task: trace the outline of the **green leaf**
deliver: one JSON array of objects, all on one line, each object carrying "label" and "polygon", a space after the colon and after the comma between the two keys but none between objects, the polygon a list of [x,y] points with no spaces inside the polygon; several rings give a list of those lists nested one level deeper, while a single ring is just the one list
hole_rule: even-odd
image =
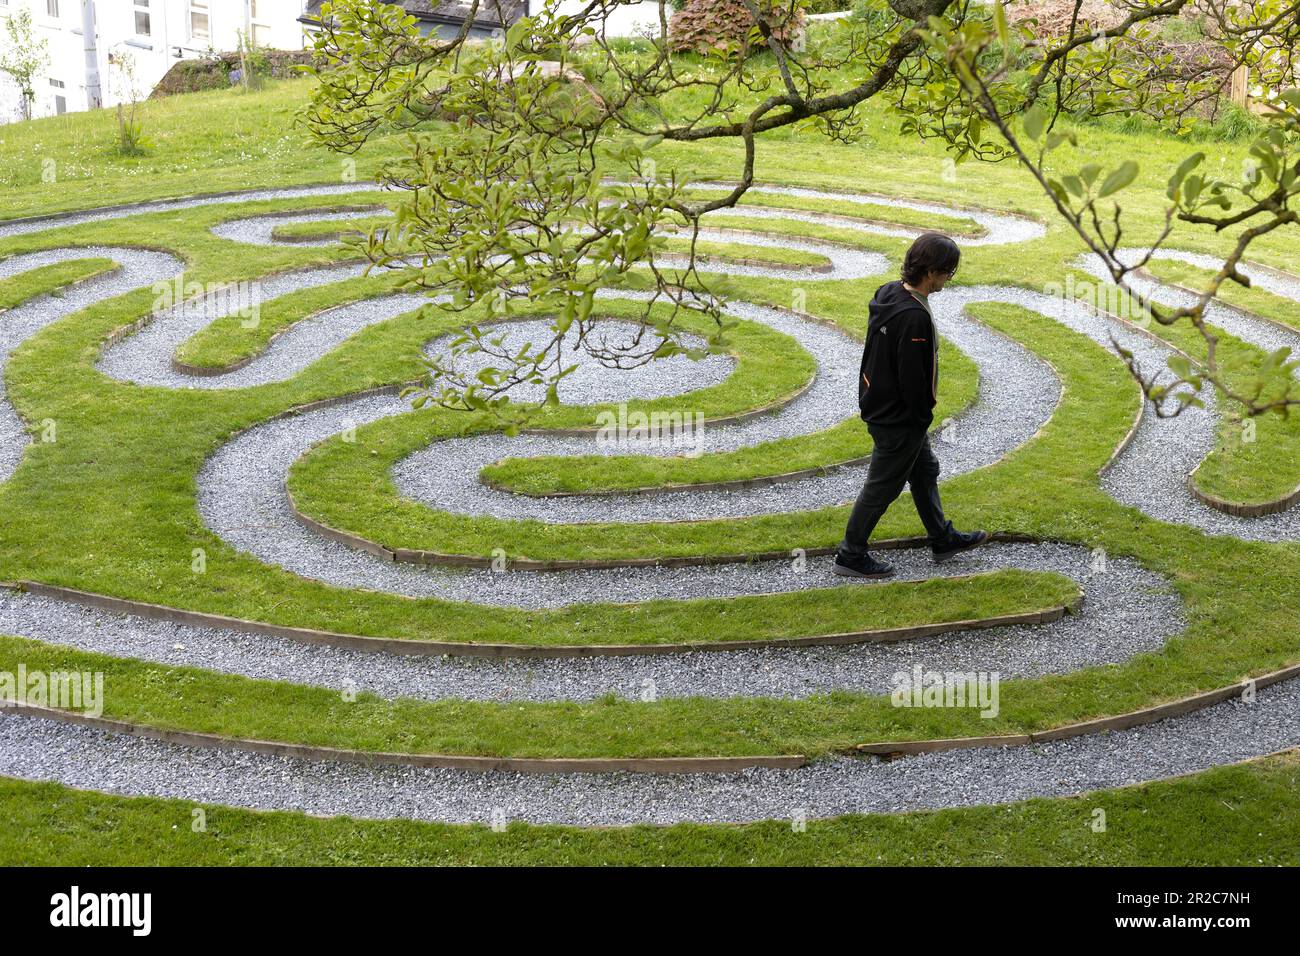
[{"label": "green leaf", "polygon": [[1098,194],[1099,198],[1103,198],[1123,189],[1132,183],[1137,177],[1139,170],[1138,164],[1132,160],[1126,160],[1106,178]]},{"label": "green leaf", "polygon": [[1009,28],[1006,14],[1002,0],[997,0],[994,9],[994,19],[995,27],[999,41],[1003,47],[1004,53],[1004,62],[1010,59],[1011,55],[1010,45]]},{"label": "green leaf", "polygon": [[1023,120],[1024,131],[1029,138],[1037,141],[1042,135],[1046,125],[1046,118],[1043,112],[1039,107],[1035,106],[1025,113]]},{"label": "green leaf", "polygon": [[1169,181],[1167,195],[1171,199],[1175,198],[1188,175],[1205,159],[1205,154],[1201,152],[1196,152],[1182,161]]}]

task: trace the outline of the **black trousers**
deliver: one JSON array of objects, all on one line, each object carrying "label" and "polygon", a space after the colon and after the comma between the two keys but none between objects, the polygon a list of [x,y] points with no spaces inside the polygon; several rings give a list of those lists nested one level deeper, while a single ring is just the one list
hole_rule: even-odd
[{"label": "black trousers", "polygon": [[868,552],[868,540],[885,511],[901,494],[905,485],[910,486],[915,507],[932,543],[943,542],[952,532],[952,525],[944,517],[938,489],[940,466],[930,447],[926,429],[917,427],[887,427],[868,424],[868,429],[874,441],[874,449],[870,459],[867,480],[854,505],[840,549],[845,555],[862,555]]}]

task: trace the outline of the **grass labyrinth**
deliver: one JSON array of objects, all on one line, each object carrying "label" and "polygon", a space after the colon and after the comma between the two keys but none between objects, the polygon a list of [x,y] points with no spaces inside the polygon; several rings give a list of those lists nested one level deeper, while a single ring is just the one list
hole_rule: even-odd
[{"label": "grass labyrinth", "polygon": [[[1251,444],[1214,412],[1168,424],[1140,414],[1139,393],[1108,343],[1113,333],[1151,364],[1194,344],[1176,332],[1158,338],[1039,291],[1050,281],[1090,275],[1070,241],[1039,209],[997,210],[993,192],[962,191],[988,209],[937,201],[932,187],[866,196],[810,158],[793,164],[712,225],[707,267],[742,277],[728,356],[662,362],[640,375],[581,368],[560,406],[511,439],[484,417],[408,406],[393,390],[420,375],[420,356],[464,322],[399,292],[391,275],[363,275],[339,236],[375,221],[376,194],[362,183],[140,208],[66,221],[0,224],[0,355],[4,379],[0,466],[0,593],[0,671],[102,671],[106,726],[80,726],[50,712],[0,715],[0,770],[16,809],[50,783],[97,791],[115,815],[145,812],[122,796],[365,817],[484,823],[491,809],[536,824],[714,823],[942,808],[1067,796],[1256,758],[1300,743],[1299,689],[1283,679],[1245,703],[1232,693],[1125,731],[1078,726],[1217,690],[1300,663],[1296,510],[1243,519],[1210,506],[1187,485],[1232,503],[1277,502],[1300,483],[1294,423],[1265,422]],[[920,228],[951,230],[967,249],[957,283],[936,300],[943,368],[934,442],[945,471],[945,508],[963,525],[1001,531],[999,543],[938,568],[914,539],[922,531],[906,500],[891,509],[879,534],[899,544],[900,581],[841,585],[826,573],[871,446],[848,401],[870,297]],[[1215,317],[1231,358],[1244,364],[1278,342],[1300,341],[1291,286],[1241,297]],[[1001,674],[998,709],[893,706],[893,675],[916,668]],[[699,454],[635,444],[597,448],[593,423],[623,405],[627,412],[683,412],[706,421]],[[158,284],[258,282],[268,295],[255,324],[199,301],[158,310]],[[869,752],[914,742],[991,737],[1002,743],[879,762]],[[637,314],[635,287],[600,301],[612,329]],[[548,314],[540,302],[507,334],[524,335]],[[1187,281],[1185,262],[1153,270],[1163,282]],[[247,740],[282,744],[281,753],[250,753]],[[1240,768],[1212,778],[1243,787]],[[1167,464],[1170,440],[1191,458]]]}]

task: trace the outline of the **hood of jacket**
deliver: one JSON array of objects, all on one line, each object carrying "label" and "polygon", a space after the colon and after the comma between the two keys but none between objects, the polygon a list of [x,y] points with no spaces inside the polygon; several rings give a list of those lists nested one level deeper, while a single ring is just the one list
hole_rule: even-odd
[{"label": "hood of jacket", "polygon": [[869,316],[868,335],[877,333],[891,321],[910,311],[920,311],[928,314],[926,307],[910,292],[905,288],[902,281],[896,280],[880,286],[869,304]]}]

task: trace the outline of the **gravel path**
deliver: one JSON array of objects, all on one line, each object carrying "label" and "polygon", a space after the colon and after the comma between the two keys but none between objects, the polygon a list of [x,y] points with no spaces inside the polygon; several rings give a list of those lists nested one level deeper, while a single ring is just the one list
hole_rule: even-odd
[{"label": "gravel path", "polygon": [[0,483],[9,479],[17,468],[29,440],[27,430],[8,399],[3,373],[14,350],[23,342],[57,320],[96,303],[177,275],[183,271],[183,264],[178,258],[162,253],[115,247],[89,246],[53,249],[19,255],[0,260],[0,279],[6,279],[34,269],[71,260],[107,257],[120,265],[118,270],[69,287],[54,295],[41,295],[0,313]]},{"label": "gravel path", "polygon": [[[852,502],[866,477],[865,462],[766,486],[672,491],[652,495],[600,494],[542,498],[517,495],[482,484],[478,476],[483,467],[505,457],[644,454],[681,455],[681,447],[664,442],[599,442],[595,438],[530,435],[510,438],[494,434],[453,441],[434,442],[396,465],[393,478],[402,495],[449,513],[560,523],[639,522],[752,516],[810,510]],[[972,300],[962,290],[936,297],[935,312],[943,335],[976,362],[981,370],[978,402],[941,431],[936,445],[947,476],[956,475],[991,464],[1028,440],[1048,419],[1060,398],[1060,386],[1051,369],[1032,353],[964,316],[963,307]],[[781,311],[738,302],[727,310],[735,317],[761,323],[791,336],[818,361],[817,375],[811,387],[776,413],[730,425],[707,426],[689,442],[691,453],[724,452],[823,430],[844,421],[844,396],[853,394],[862,344],[842,332]],[[574,405],[595,401],[590,395],[569,396]]]},{"label": "gravel path", "polygon": [[[353,651],[305,644],[289,639],[177,624],[133,615],[119,615],[39,596],[0,591],[0,633],[15,633],[92,652],[331,688],[351,687],[387,698],[506,700],[589,700],[608,694],[635,699],[652,686],[658,697],[758,697],[805,698],[839,689],[873,694],[888,691],[892,675],[920,663],[930,670],[999,672],[1006,679],[1053,674],[1126,661],[1138,653],[1157,651],[1184,626],[1179,598],[1163,579],[1127,561],[1113,559],[1099,566],[1087,552],[1062,544],[993,545],[937,568],[916,552],[893,552],[908,580],[994,570],[1010,565],[1060,573],[1080,582],[1085,596],[1082,612],[1051,625],[1003,627],[899,643],[594,658],[516,659],[414,657]],[[459,579],[435,572],[450,594],[479,603],[599,602],[653,593],[656,581],[678,588],[665,574],[633,569],[626,580],[611,572],[559,572],[542,575],[494,575],[486,571],[469,572]],[[776,592],[827,586],[827,559],[811,559],[803,572],[769,561],[763,585]],[[725,567],[718,573],[724,584],[753,584]],[[526,588],[530,580],[546,592],[541,599]],[[704,574],[697,586],[719,585]],[[852,583],[837,586],[871,588],[878,584]]]},{"label": "gravel path", "polygon": [[1032,746],[951,751],[886,762],[838,757],[795,770],[756,769],[737,773],[676,775],[622,774],[533,775],[354,765],[189,748],[0,713],[0,766],[9,775],[122,794],[148,795],[263,809],[292,809],[314,814],[485,823],[497,819],[590,826],[690,822],[708,823],[891,812],[1004,803],[1039,797],[1066,796],[1194,772],[1300,745],[1300,680],[1260,690],[1251,704],[1235,699],[1192,714],[1133,729]]},{"label": "gravel path", "polygon": [[243,191],[234,195],[215,195],[202,197],[148,201],[132,204],[127,208],[108,208],[74,213],[35,217],[6,222],[0,220],[0,239],[48,230],[116,219],[147,213],[169,212],[207,206],[314,196],[328,197],[363,192],[379,193],[377,189],[367,183],[350,183]]},{"label": "gravel path", "polygon": [[[1207,389],[1202,395],[1207,407],[1189,409],[1173,419],[1159,419],[1148,410],[1130,446],[1103,478],[1102,487],[1119,502],[1133,506],[1159,521],[1190,525],[1212,534],[1229,535],[1248,540],[1280,542],[1300,539],[1300,507],[1261,517],[1237,517],[1210,507],[1193,496],[1186,486],[1187,476],[1216,448],[1218,423],[1215,394]],[[1204,318],[1211,325],[1267,352],[1290,346],[1293,355],[1300,355],[1300,334],[1217,302],[1208,305]],[[1135,273],[1128,281],[1136,293],[1173,308],[1188,305],[1196,298],[1187,292],[1164,286],[1150,277]],[[1264,290],[1300,303],[1300,281],[1271,270],[1245,266],[1242,271]],[[1223,260],[1204,255],[1162,249],[1155,258],[1181,261],[1206,269],[1219,269]],[[1078,264],[1103,281],[1107,276],[1097,259],[1085,257]],[[1148,370],[1162,367],[1171,351],[1164,349],[1162,359],[1147,359],[1143,364]],[[1121,260],[1136,263],[1137,250],[1119,250]],[[1300,483],[1300,471],[1293,478]]]},{"label": "gravel path", "polygon": [[[700,261],[697,265],[698,272],[723,272],[734,277],[755,277],[810,281],[859,279],[878,274],[887,266],[887,259],[882,255],[846,247],[840,244],[816,240],[743,232],[729,229],[701,229],[697,237],[703,242],[739,242],[751,246],[812,253],[829,259],[828,265],[816,268],[750,264],[733,261],[714,262]],[[282,245],[273,233],[284,225],[303,222],[337,221],[342,222],[373,216],[373,212],[309,213],[297,215],[275,215],[228,221],[213,228],[213,233],[229,240],[258,245]],[[732,211],[736,217],[759,219],[774,217],[762,213],[753,214],[750,207],[740,207]],[[323,247],[335,244],[336,239],[329,238],[320,240],[292,241],[290,245]],[[655,258],[664,266],[686,261],[685,256],[663,253]],[[858,224],[848,227],[861,232],[878,234],[885,230],[872,224]],[[807,221],[819,221],[814,217],[798,217],[784,214],[783,219],[803,218]]]},{"label": "gravel path", "polygon": [[[457,821],[487,820],[495,811],[510,819],[586,824],[742,820],[957,806],[1068,794],[1198,770],[1300,743],[1300,681],[1261,692],[1255,704],[1233,702],[1144,728],[1046,745],[933,754],[891,763],[835,758],[801,770],[679,776],[627,775],[532,776],[351,766],[197,750],[0,714],[0,767],[7,774],[121,793],[148,793],[243,806]],[[1183,626],[1180,603],[1163,580],[1128,562],[1113,560],[1099,574],[1081,548],[1048,544],[991,546],[936,569],[922,551],[893,552],[904,580],[1021,567],[1066,573],[1086,589],[1085,612],[1052,626],[1000,628],[908,643],[601,659],[507,661],[397,657],[302,645],[292,641],[114,615],[31,595],[0,592],[0,631],[153,662],[186,664],[259,678],[425,699],[589,700],[610,692],[624,698],[701,696],[803,698],[835,690],[883,693],[899,670],[995,671],[1008,680],[1121,662],[1160,647]],[[200,510],[217,533],[263,560],[341,585],[515,607],[782,592],[830,586],[825,558],[692,568],[502,574],[394,565],[316,537],[289,517],[282,485],[287,469],[309,444],[353,425],[405,411],[406,403],[378,396],[255,427],[217,451],[200,475]],[[509,440],[494,436],[436,444],[401,463],[396,477],[403,492],[452,513],[563,522],[736,516],[804,510],[851,499],[863,476],[858,468],[736,492],[531,499],[495,492],[476,481],[479,467],[504,455],[593,453],[591,440],[542,435]],[[1022,444],[1048,419],[1060,398],[1060,384],[1044,362],[964,316],[972,302],[1003,301],[1039,311],[1107,346],[1113,336],[1147,368],[1163,367],[1168,349],[1056,297],[1001,287],[954,287],[933,300],[941,332],[981,366],[979,401],[947,427],[935,444],[948,476],[986,466]],[[175,348],[215,318],[220,306],[205,300],[176,308],[104,354],[101,369],[116,378],[175,387],[234,388],[288,379],[366,326],[406,313],[427,300],[394,295],[326,310],[276,336],[266,353],[236,372],[212,378],[189,377],[170,368]],[[810,390],[766,417],[704,430],[704,450],[725,450],[831,427],[841,419],[827,412],[855,374],[859,344],[836,331],[748,303],[733,303],[733,314],[788,333],[819,362]],[[129,250],[61,249],[0,261],[0,277],[68,258],[108,255],[129,269],[7,312],[0,321],[0,367],[19,342],[84,305],[177,274],[180,264],[170,256]],[[1148,415],[1131,447],[1103,480],[1110,493],[1158,516],[1166,515],[1187,471],[1155,469],[1169,437],[1182,451],[1213,447],[1214,416],[1177,419],[1178,433]],[[586,367],[572,377],[566,402],[589,402],[681,394],[725,379],[734,364],[719,356],[704,363],[659,362],[648,372],[608,376]],[[831,257],[831,272],[722,265],[728,273],[814,281],[880,274],[884,257],[823,243],[745,238],[747,242],[816,251]],[[263,300],[360,274],[348,265],[272,277],[261,283]],[[966,245],[1021,241],[1042,235],[1043,226],[1016,217],[971,213],[986,234]],[[744,206],[727,214],[829,223],[883,235],[913,236],[918,230]],[[152,211],[265,198],[357,192],[356,184],[149,204]],[[13,472],[25,441],[10,404],[0,400],[0,481]],[[237,219],[214,231],[249,242],[285,222],[368,214]],[[1210,513],[1240,536],[1293,540],[1295,527]],[[0,237],[132,213],[90,212],[60,222],[0,224]],[[847,197],[815,190],[762,187],[760,192],[881,204],[879,197]],[[1171,518],[1218,530],[1181,502]],[[932,204],[885,200],[884,204],[930,212],[966,214]],[[1243,339],[1280,333],[1246,316]],[[1296,297],[1283,276],[1270,291]],[[538,331],[522,322],[515,335]]]},{"label": "gravel path", "polygon": [[[834,201],[846,210],[855,206],[888,207],[941,216],[953,216],[974,221],[982,234],[960,238],[963,246],[1012,244],[1030,241],[1046,235],[1045,225],[1031,218],[979,209],[956,208],[942,204],[877,195],[836,192],[800,187],[756,185],[748,189],[750,194],[794,197]],[[913,237],[926,230],[917,227],[866,221],[852,216],[774,207],[742,205],[717,212],[725,216],[799,221],[818,225],[829,224],[870,234],[904,238]],[[218,225],[213,231],[222,238],[257,244],[272,244],[276,242],[272,235],[277,226],[299,221],[342,221],[372,217],[386,208],[376,206],[370,209],[316,214],[309,216],[260,216]],[[359,191],[357,187],[335,187],[331,186],[285,191],[280,196],[325,195]],[[733,184],[701,181],[691,185],[699,189],[730,189]],[[167,208],[173,209],[223,200],[182,201],[167,203]],[[224,200],[228,202],[249,199],[276,198],[274,194],[261,193]],[[0,223],[0,238],[10,234]],[[329,241],[306,243],[313,245],[329,245]],[[795,248],[782,239],[783,248]],[[862,210],[864,216],[876,211]]]}]

